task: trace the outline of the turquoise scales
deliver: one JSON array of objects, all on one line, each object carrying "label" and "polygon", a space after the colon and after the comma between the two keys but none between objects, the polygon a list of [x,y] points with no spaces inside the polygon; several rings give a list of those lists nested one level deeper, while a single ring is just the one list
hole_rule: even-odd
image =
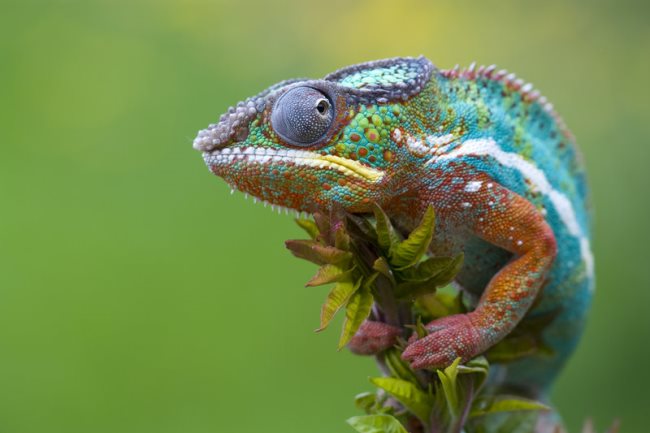
[{"label": "turquoise scales", "polygon": [[[590,231],[590,216],[585,172],[573,138],[548,102],[527,84],[504,71],[495,72],[493,68],[472,68],[462,71],[454,70],[441,72],[438,86],[452,110],[443,114],[462,113],[462,120],[469,132],[464,141],[453,145],[431,164],[434,170],[449,170],[449,164],[460,160],[473,170],[486,173],[498,183],[525,198],[537,208],[551,227],[558,245],[557,256],[546,278],[540,304],[527,314],[529,318],[556,311],[557,316],[543,334],[546,343],[556,351],[555,357],[539,355],[520,362],[508,365],[508,376],[513,383],[542,390],[548,386],[574,348],[582,331],[585,315],[589,307],[594,284],[594,266],[589,243]],[[480,290],[485,284],[472,269],[471,261],[480,263],[478,267],[485,266],[484,255],[490,256],[490,248],[482,243],[465,249],[468,265],[466,287]]]},{"label": "turquoise scales", "polygon": [[436,253],[449,254],[464,250],[466,261],[456,283],[475,297],[476,308],[468,314],[448,317],[426,325],[431,335],[411,342],[402,356],[416,368],[445,366],[458,356],[466,360],[490,348],[523,321],[538,317],[555,317],[543,331],[544,342],[554,350],[552,355],[533,355],[503,367],[499,382],[527,395],[544,396],[579,339],[593,290],[593,260],[590,248],[590,222],[585,175],[573,138],[545,98],[518,78],[492,67],[438,70],[424,57],[388,59],[344,68],[319,80],[290,80],[278,84],[228,110],[218,122],[199,132],[194,144],[212,171],[234,187],[274,206],[312,213],[338,204],[353,212],[369,211],[373,202],[378,202],[405,231],[412,227],[431,203],[437,211]]}]

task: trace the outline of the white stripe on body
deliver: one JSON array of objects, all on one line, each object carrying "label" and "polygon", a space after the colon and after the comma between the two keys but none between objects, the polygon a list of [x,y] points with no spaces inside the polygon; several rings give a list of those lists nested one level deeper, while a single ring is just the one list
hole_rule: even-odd
[{"label": "white stripe on body", "polygon": [[542,170],[516,153],[503,151],[492,137],[481,139],[472,139],[465,141],[449,153],[432,158],[428,163],[453,159],[466,155],[481,155],[490,156],[504,166],[515,169],[543,194],[548,197],[570,234],[576,238],[579,242],[581,256],[586,268],[589,278],[593,278],[594,262],[589,240],[582,231],[572,205],[566,195],[553,188]]}]

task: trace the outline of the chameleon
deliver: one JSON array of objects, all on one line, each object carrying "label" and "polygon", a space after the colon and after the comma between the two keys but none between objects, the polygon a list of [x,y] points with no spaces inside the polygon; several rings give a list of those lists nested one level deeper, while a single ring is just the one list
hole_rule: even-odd
[{"label": "chameleon", "polygon": [[[436,230],[430,252],[447,256],[464,252],[464,264],[454,283],[476,301],[468,313],[443,317],[426,325],[428,336],[411,339],[402,356],[414,369],[447,367],[459,356],[464,362],[486,351],[524,322],[551,315],[553,319],[544,328],[541,335],[549,353],[534,353],[499,367],[498,384],[517,394],[546,400],[554,381],[581,338],[594,287],[594,260],[590,246],[592,214],[584,164],[572,134],[550,103],[532,85],[495,66],[439,69],[423,56],[391,58],[349,66],[318,79],[295,79],[282,81],[228,109],[219,121],[198,132],[192,146],[201,152],[209,169],[233,187],[277,208],[309,213],[338,206],[350,212],[370,212],[375,202],[406,232],[415,227],[430,204],[436,209]],[[382,336],[376,323],[365,323],[360,332]]]}]

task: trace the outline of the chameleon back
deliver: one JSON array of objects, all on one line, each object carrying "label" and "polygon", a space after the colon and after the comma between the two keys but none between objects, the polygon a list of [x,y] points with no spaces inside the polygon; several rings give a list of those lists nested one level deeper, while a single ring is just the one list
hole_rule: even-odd
[{"label": "chameleon back", "polygon": [[[537,303],[519,326],[547,317],[550,322],[542,331],[543,343],[548,350],[504,366],[507,372],[503,380],[506,385],[519,389],[528,389],[531,394],[545,393],[575,346],[582,332],[585,315],[589,307],[594,285],[593,260],[590,249],[591,215],[585,171],[573,137],[550,104],[529,85],[505,73],[483,68],[476,69],[443,71],[433,76],[431,87],[436,94],[437,112],[440,118],[437,122],[441,134],[454,131],[463,137],[464,144],[452,144],[443,157],[432,163],[432,167],[437,169],[459,161],[487,174],[497,182],[528,200],[542,213],[555,234],[558,246],[558,253]],[[500,256],[480,242],[468,244],[466,256],[492,254],[495,258]],[[504,263],[511,258],[507,255],[500,255]]]}]

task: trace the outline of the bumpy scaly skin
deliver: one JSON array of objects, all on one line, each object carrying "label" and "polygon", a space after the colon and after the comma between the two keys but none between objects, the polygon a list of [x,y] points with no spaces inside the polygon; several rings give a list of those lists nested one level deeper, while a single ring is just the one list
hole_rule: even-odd
[{"label": "bumpy scaly skin", "polygon": [[[573,349],[581,332],[593,289],[593,263],[589,239],[589,217],[585,176],[573,138],[548,102],[532,86],[495,67],[439,70],[423,57],[389,59],[345,68],[319,80],[294,80],[281,83],[229,110],[219,122],[200,132],[194,143],[212,171],[234,187],[273,205],[310,213],[336,204],[352,211],[369,211],[371,202],[378,202],[405,231],[414,226],[430,203],[437,211],[436,237],[433,244],[437,254],[465,253],[465,263],[456,283],[479,300],[469,314],[447,317],[428,324],[429,336],[412,340],[403,355],[415,368],[445,366],[459,356],[466,360],[481,353],[502,339],[523,319],[554,313],[557,317],[543,332],[544,341],[554,350],[554,355],[535,355],[507,365],[504,383],[532,394],[544,393]],[[274,105],[284,93],[301,86],[314,88],[326,95],[335,111],[331,125],[319,141],[305,145],[292,143],[275,130],[271,121]],[[358,338],[357,352],[371,352],[365,332],[378,334],[385,346],[385,333],[370,323]]]},{"label": "bumpy scaly skin", "polygon": [[362,324],[356,333],[352,338],[348,346],[353,353],[360,355],[374,355],[383,351],[395,345],[398,337],[402,335],[401,329],[381,322],[366,320]]}]

